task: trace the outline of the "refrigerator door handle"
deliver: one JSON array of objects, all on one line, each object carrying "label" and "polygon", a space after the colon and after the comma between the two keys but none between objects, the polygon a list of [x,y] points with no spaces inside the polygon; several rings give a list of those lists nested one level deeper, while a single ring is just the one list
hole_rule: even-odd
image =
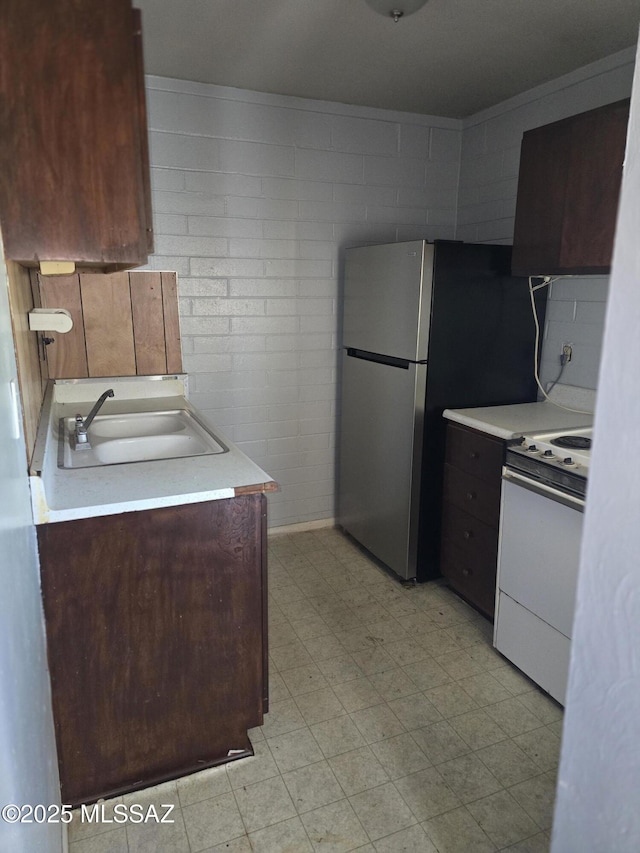
[{"label": "refrigerator door handle", "polygon": [[401,358],[394,357],[355,348],[347,347],[346,352],[347,356],[403,369],[408,369],[411,364],[427,364],[426,360],[418,361],[413,361]]}]

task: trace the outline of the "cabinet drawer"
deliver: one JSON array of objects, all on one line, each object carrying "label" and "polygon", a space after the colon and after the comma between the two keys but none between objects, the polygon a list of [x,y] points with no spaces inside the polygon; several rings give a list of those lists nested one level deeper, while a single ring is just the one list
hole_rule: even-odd
[{"label": "cabinet drawer", "polygon": [[456,547],[467,561],[476,561],[495,566],[497,560],[498,538],[498,529],[481,521],[476,517],[462,510],[453,504],[449,503],[444,505],[442,528],[443,549],[447,542]]},{"label": "cabinet drawer", "polygon": [[488,616],[493,619],[495,607],[496,567],[495,559],[492,563],[487,564],[479,560],[469,562],[459,548],[450,543],[444,542],[442,547],[440,568],[443,575],[453,589]]},{"label": "cabinet drawer", "polygon": [[445,464],[444,487],[444,502],[449,502],[490,526],[497,527],[499,520],[500,484],[499,478],[495,483],[487,482],[462,470],[449,464]]},{"label": "cabinet drawer", "polygon": [[503,457],[503,442],[473,430],[450,424],[447,431],[446,462],[459,468],[481,479],[496,482],[500,480]]},{"label": "cabinet drawer", "polygon": [[451,504],[446,504],[444,508],[440,570],[453,588],[489,616],[493,616],[495,594],[498,534],[497,529],[487,525]]}]

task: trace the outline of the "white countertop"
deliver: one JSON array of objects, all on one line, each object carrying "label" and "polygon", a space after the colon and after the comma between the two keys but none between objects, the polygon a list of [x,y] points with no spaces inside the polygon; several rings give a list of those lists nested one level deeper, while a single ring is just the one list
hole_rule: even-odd
[{"label": "white countertop", "polygon": [[[240,493],[277,490],[275,482],[190,405],[185,396],[184,381],[177,377],[170,381],[106,379],[50,385],[46,395],[30,475],[34,523],[39,524],[236,497]],[[58,419],[87,413],[99,395],[108,387],[115,388],[115,397],[104,404],[101,414],[186,409],[195,413],[229,449],[227,453],[84,468],[66,469],[58,468]]]},{"label": "white countertop", "polygon": [[508,439],[531,433],[555,430],[571,429],[590,426],[594,415],[568,411],[547,401],[539,402],[498,406],[445,410],[443,416],[447,419],[503,439]]}]

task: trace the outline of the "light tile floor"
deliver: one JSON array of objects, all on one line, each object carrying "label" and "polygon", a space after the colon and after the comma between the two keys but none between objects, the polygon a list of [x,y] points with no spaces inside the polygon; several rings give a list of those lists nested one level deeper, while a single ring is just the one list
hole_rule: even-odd
[{"label": "light tile floor", "polygon": [[548,852],[563,711],[491,648],[492,626],[439,582],[406,588],[383,572],[337,530],[325,530],[269,537],[271,708],[263,726],[250,733],[256,756],[107,802],[107,814],[115,803],[174,804],[174,824],[88,824],[76,818],[70,826],[70,853],[286,853],[362,851],[368,853],[475,853],[502,850],[537,853]]}]

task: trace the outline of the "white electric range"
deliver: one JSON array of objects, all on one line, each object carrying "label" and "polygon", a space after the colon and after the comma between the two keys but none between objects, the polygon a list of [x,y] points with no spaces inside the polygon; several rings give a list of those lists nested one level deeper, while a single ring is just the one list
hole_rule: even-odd
[{"label": "white electric range", "polygon": [[591,449],[591,426],[567,430],[532,433],[508,445],[503,471],[494,642],[496,648],[559,702],[564,703],[567,680],[583,517]]}]

